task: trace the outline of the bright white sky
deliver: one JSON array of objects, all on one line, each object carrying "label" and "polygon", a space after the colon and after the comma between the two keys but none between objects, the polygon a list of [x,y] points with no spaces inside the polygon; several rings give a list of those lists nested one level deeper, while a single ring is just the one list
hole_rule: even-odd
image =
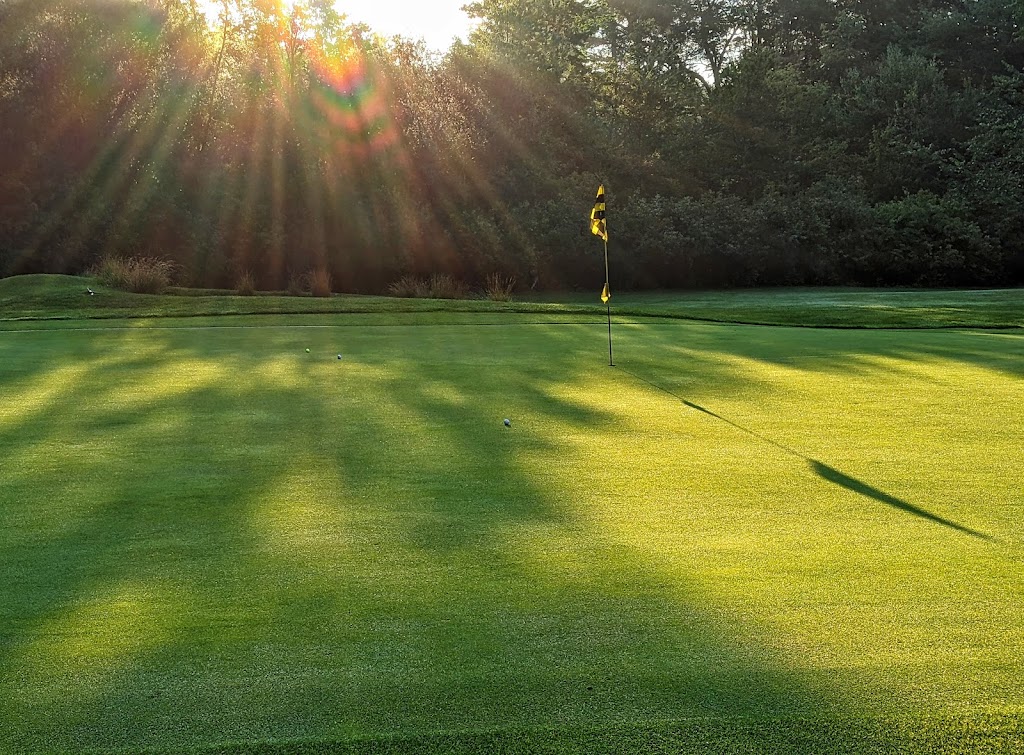
[{"label": "bright white sky", "polygon": [[[471,19],[459,9],[470,0],[355,0],[336,0],[338,9],[347,16],[350,22],[365,23],[375,31],[385,36],[401,35],[413,39],[424,39],[429,48],[446,52],[455,37],[466,39],[471,28]],[[199,5],[210,17],[217,17],[218,0],[199,0]]]},{"label": "bright white sky", "polygon": [[459,9],[470,0],[422,0],[415,2],[408,0],[338,0],[338,8],[353,21],[365,23],[377,32],[386,36],[399,34],[415,39],[424,38],[429,48],[446,51],[456,35],[464,40],[468,36],[471,20]]}]

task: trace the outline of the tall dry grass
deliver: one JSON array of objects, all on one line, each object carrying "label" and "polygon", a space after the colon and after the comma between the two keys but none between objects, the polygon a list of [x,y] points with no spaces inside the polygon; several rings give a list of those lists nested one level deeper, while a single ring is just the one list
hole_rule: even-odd
[{"label": "tall dry grass", "polygon": [[255,294],[256,290],[256,282],[255,277],[250,270],[243,270],[238,276],[235,286],[235,290],[238,295],[247,296],[251,296]]},{"label": "tall dry grass", "polygon": [[497,273],[492,273],[487,275],[484,285],[484,293],[487,298],[496,301],[511,301],[516,284],[516,279],[511,276],[507,276]]},{"label": "tall dry grass", "polygon": [[305,275],[292,272],[289,276],[287,288],[287,293],[292,296],[300,296],[304,294],[306,290],[306,277]]},{"label": "tall dry grass", "polygon": [[308,273],[308,279],[310,291],[313,296],[323,298],[330,297],[332,293],[333,282],[330,272],[325,268],[317,268]]},{"label": "tall dry grass", "polygon": [[468,297],[469,292],[466,286],[462,282],[458,281],[448,274],[433,274],[428,281],[428,294],[429,298],[442,299],[463,299]]},{"label": "tall dry grass", "polygon": [[429,286],[427,280],[410,275],[404,275],[398,280],[390,284],[387,289],[388,295],[399,298],[425,298],[429,296]]},{"label": "tall dry grass", "polygon": [[176,266],[172,262],[154,257],[127,257],[105,256],[92,269],[91,273],[107,286],[133,292],[154,294],[163,293],[171,284]]},{"label": "tall dry grass", "polygon": [[404,298],[466,299],[471,295],[467,285],[447,274],[433,274],[428,279],[411,275],[405,275],[388,286],[387,291],[390,296]]}]

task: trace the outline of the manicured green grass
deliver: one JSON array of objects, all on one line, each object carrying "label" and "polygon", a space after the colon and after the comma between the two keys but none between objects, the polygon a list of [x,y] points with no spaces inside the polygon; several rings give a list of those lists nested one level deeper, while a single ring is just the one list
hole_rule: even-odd
[{"label": "manicured green grass", "polygon": [[54,322],[0,336],[0,751],[102,749],[222,752],[1019,752],[1024,738],[1024,624],[1021,620],[1024,338],[1018,331],[826,331],[639,320],[616,328],[616,368],[608,368],[603,322],[539,323],[517,316],[379,312],[360,316],[167,320],[168,328],[111,319],[78,331]]},{"label": "manicured green grass", "polygon": [[[627,292],[615,298],[616,306],[628,314],[756,324],[852,328],[1024,327],[1024,289],[962,290],[823,288],[782,288],[700,292]],[[586,294],[559,297],[559,301],[572,305],[591,301],[593,296]]]},{"label": "manicured green grass", "polygon": [[[399,315],[410,316],[444,313],[449,317],[470,314],[522,314],[550,318],[605,316],[605,309],[595,292],[549,295],[526,295],[515,301],[395,299],[375,296],[337,296],[326,299],[274,295],[232,296],[225,292],[178,289],[172,294],[157,296],[132,294],[103,287],[93,279],[66,276],[36,275],[0,279],[0,328],[9,329],[19,321],[218,316],[231,315],[334,314]],[[1024,290],[828,289],[763,289],[722,292],[626,292],[614,294],[613,313],[618,318],[640,316],[743,323],[850,328],[948,328],[953,327],[1024,328]],[[93,296],[86,294],[89,286],[97,293]]]}]

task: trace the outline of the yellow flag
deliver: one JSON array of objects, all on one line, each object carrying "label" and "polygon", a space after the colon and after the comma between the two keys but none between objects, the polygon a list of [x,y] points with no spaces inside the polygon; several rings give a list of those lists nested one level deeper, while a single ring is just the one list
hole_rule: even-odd
[{"label": "yellow flag", "polygon": [[601,294],[601,299],[603,303],[607,303],[611,299],[611,295],[608,284],[609,283],[605,283],[603,290]]},{"label": "yellow flag", "polygon": [[603,183],[599,188],[595,204],[590,216],[591,230],[593,234],[600,237],[606,242],[608,241],[608,234],[606,222],[606,214],[605,191]]}]

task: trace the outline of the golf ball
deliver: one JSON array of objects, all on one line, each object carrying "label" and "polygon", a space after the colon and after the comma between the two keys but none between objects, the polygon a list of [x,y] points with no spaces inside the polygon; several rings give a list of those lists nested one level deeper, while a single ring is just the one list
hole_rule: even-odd
[{"label": "golf ball", "polygon": [[338,354],[337,357],[338,360],[342,360],[342,355],[340,354]]},{"label": "golf ball", "polygon": [[308,348],[306,348],[305,351],[306,353],[310,353],[310,349]]},{"label": "golf ball", "polygon": [[505,418],[503,422],[506,427],[510,427],[511,423],[510,419],[506,418]]}]

